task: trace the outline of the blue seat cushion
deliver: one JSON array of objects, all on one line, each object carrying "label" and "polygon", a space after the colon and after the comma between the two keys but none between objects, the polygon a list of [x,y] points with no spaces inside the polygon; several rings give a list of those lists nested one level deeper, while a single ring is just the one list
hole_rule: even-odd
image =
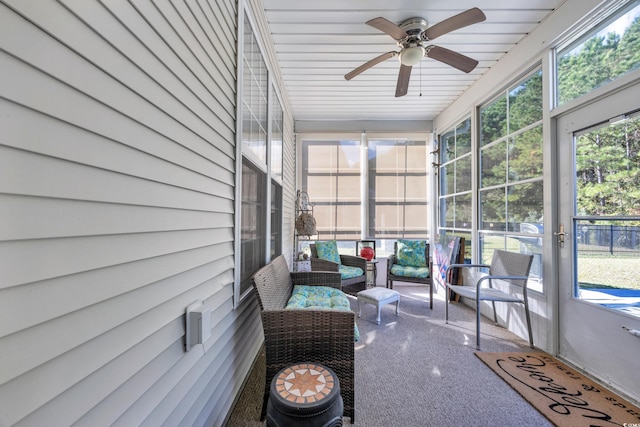
[{"label": "blue seat cushion", "polygon": [[[295,285],[285,309],[302,309],[329,310],[352,311],[349,300],[343,291],[331,287],[319,286]],[[360,337],[357,326],[354,321],[354,333],[355,341],[359,341]]]},{"label": "blue seat cushion", "polygon": [[336,240],[329,241],[319,241],[315,243],[316,250],[318,258],[326,260],[333,262],[337,264],[341,264],[341,260],[339,254]]},{"label": "blue seat cushion", "polygon": [[360,268],[358,267],[346,266],[341,264],[340,266],[339,264],[339,271],[341,274],[341,279],[346,280],[344,279],[349,279],[357,277],[364,275],[364,271]]},{"label": "blue seat cushion", "polygon": [[425,257],[426,242],[419,240],[409,240],[399,239],[397,242],[397,252],[396,256],[398,265],[404,266],[421,267],[426,267],[426,255]]},{"label": "blue seat cushion", "polygon": [[395,264],[391,267],[391,274],[397,276],[417,278],[428,278],[430,274],[429,267],[421,267],[403,266]]}]

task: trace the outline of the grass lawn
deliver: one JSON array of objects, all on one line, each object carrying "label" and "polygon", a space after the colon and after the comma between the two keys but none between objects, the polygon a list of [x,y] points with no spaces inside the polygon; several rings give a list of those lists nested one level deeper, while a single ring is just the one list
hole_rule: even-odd
[{"label": "grass lawn", "polygon": [[578,280],[582,287],[594,288],[601,287],[628,289],[635,289],[640,290],[640,258],[636,257],[603,255],[601,256],[591,255],[578,257]]}]

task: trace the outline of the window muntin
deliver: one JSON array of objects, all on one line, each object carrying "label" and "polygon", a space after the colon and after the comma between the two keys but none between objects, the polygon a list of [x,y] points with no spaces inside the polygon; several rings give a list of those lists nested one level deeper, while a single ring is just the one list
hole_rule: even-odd
[{"label": "window muntin", "polygon": [[556,89],[557,97],[555,105],[559,106],[586,94],[606,84],[611,82],[640,67],[640,1],[635,0],[630,2],[624,7],[595,27],[589,32],[574,42],[556,52]]}]

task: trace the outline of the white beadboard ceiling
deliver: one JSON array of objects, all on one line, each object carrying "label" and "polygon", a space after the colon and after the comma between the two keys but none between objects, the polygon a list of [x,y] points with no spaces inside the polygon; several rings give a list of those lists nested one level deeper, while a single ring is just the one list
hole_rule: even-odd
[{"label": "white beadboard ceiling", "polygon": [[[431,120],[449,105],[552,12],[562,4],[564,0],[328,0],[317,1],[296,0],[262,0],[295,120]],[[383,17],[397,24],[411,17],[422,17],[432,25],[473,7],[478,7],[486,14],[486,21],[463,28],[439,37],[430,43],[456,51],[479,61],[478,66],[468,74],[427,57],[413,68],[408,93],[405,97],[395,98],[395,89],[400,65],[396,57],[386,60],[349,81],[344,80],[345,74],[367,61],[383,53],[399,49],[391,37],[364,23],[370,19]]]}]

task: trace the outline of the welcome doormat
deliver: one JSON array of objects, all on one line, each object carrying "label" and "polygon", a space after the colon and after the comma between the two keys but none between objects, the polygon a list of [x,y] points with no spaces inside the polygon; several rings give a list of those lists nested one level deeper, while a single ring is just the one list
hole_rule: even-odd
[{"label": "welcome doormat", "polygon": [[475,352],[476,356],[480,359],[553,423],[558,427],[573,426],[579,427],[590,426],[640,426],[640,408],[604,388],[546,353],[491,353]]}]

